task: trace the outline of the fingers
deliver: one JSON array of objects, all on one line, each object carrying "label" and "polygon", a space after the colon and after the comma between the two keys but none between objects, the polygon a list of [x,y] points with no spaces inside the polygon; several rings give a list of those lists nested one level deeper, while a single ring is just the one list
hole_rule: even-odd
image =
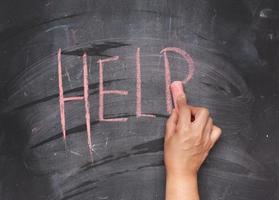
[{"label": "fingers", "polygon": [[200,107],[196,107],[190,106],[191,113],[193,116],[194,117],[193,126],[197,128],[201,128],[204,129],[206,125],[209,118],[210,118],[209,111],[207,108]]},{"label": "fingers", "polygon": [[195,107],[191,106],[192,115],[194,116],[196,122],[197,121],[203,122],[203,124],[206,123],[209,116],[209,110],[207,108],[201,107]]},{"label": "fingers", "polygon": [[203,132],[204,134],[209,136],[211,134],[213,127],[213,119],[210,117],[209,117],[206,124]]},{"label": "fingers", "polygon": [[220,128],[214,125],[213,124],[213,119],[210,117],[208,109],[200,107],[196,107],[190,106],[191,111],[195,118],[195,120],[192,125],[198,129],[202,129],[203,127],[203,134],[204,134],[206,138],[206,142],[210,140],[210,149],[214,146],[220,137],[222,132]]},{"label": "fingers", "polygon": [[175,133],[175,131],[178,119],[178,115],[176,111],[174,110],[176,109],[173,109],[171,114],[167,121],[166,126],[165,137],[166,141],[171,135]]},{"label": "fingers", "polygon": [[205,127],[200,134],[202,135],[199,137],[202,137],[204,142],[204,147],[209,150],[211,146],[212,142],[211,141],[211,134],[213,126],[213,119],[210,117],[209,117],[205,126]]},{"label": "fingers", "polygon": [[210,134],[212,132],[213,124],[213,119],[210,117],[209,116],[204,130],[204,131],[206,134]]},{"label": "fingers", "polygon": [[222,132],[220,128],[216,126],[213,126],[212,131],[210,136],[211,142],[211,148],[214,146],[220,137]]}]

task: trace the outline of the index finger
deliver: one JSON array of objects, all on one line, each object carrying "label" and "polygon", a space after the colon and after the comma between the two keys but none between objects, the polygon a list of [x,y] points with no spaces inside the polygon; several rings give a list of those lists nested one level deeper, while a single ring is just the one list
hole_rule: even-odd
[{"label": "index finger", "polygon": [[184,92],[182,82],[178,81],[174,81],[171,85],[171,89],[173,100],[175,105],[175,109],[178,113],[178,119],[177,128],[180,130],[188,127],[191,121],[191,112],[189,106],[187,105],[187,101],[186,96]]},{"label": "index finger", "polygon": [[178,98],[178,97],[183,95],[184,97],[185,95],[186,105],[187,103],[187,99],[183,89],[183,86],[181,81],[176,81],[172,82],[170,87],[173,101],[174,105],[174,106],[177,112],[178,107],[177,109],[178,105],[177,104]]}]

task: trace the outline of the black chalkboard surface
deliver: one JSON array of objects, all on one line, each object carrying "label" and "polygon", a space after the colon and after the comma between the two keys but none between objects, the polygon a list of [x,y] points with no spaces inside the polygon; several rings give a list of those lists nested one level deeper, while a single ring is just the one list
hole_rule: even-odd
[{"label": "black chalkboard surface", "polygon": [[277,178],[279,166],[278,147],[279,141],[278,130],[279,112],[278,79],[278,26],[277,1],[215,0],[116,0],[112,1],[104,0],[32,0],[22,1],[1,0],[0,5],[0,85],[1,96],[0,107],[0,197],[4,200],[105,200],[164,200],[165,177],[163,159],[163,145],[165,122],[172,107],[169,88],[170,81],[181,80],[191,104],[208,108],[216,123],[223,131],[222,137],[202,167],[199,174],[199,188],[202,200],[279,200]]}]

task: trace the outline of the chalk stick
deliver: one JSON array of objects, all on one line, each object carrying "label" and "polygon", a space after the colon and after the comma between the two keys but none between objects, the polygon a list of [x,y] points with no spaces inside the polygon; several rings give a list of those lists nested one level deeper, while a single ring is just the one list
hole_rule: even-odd
[{"label": "chalk stick", "polygon": [[181,81],[175,81],[173,82],[172,82],[170,87],[171,89],[172,97],[175,109],[177,109],[177,98],[182,95],[186,96],[185,95],[183,88],[183,85]]}]

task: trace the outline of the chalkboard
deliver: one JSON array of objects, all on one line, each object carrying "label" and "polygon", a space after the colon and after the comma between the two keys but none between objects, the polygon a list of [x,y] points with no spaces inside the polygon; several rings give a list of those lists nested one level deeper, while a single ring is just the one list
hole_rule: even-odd
[{"label": "chalkboard", "polygon": [[165,124],[172,106],[169,88],[170,81],[181,80],[188,97],[190,104],[208,108],[217,126],[221,127],[223,131],[222,137],[202,167],[199,173],[199,189],[202,200],[275,200],[279,198],[277,177],[279,167],[278,146],[279,142],[278,129],[279,112],[278,51],[278,1],[218,0],[116,0],[112,1],[104,0],[33,0],[23,1],[2,0],[0,4],[0,82],[1,99],[0,104],[0,195],[2,200],[80,200],[164,200],[165,172],[163,160],[163,147]]}]

